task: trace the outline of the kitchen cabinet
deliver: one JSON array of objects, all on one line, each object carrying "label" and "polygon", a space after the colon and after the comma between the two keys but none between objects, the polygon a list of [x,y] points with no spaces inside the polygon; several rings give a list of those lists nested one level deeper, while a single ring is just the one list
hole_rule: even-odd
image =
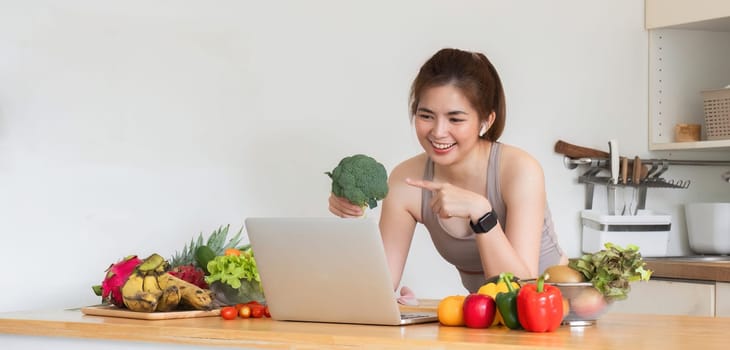
[{"label": "kitchen cabinet", "polygon": [[616,302],[610,307],[610,313],[653,314],[703,316],[715,316],[715,304],[716,286],[715,282],[672,280],[651,279],[645,282],[636,282],[631,284],[631,290],[627,299]]},{"label": "kitchen cabinet", "polygon": [[646,0],[645,5],[646,9],[645,22],[646,29],[653,29],[665,27],[682,26],[690,28],[696,27],[703,28],[712,28],[713,25],[718,26],[722,26],[722,21],[716,20],[730,17],[730,2],[723,0]]},{"label": "kitchen cabinet", "polygon": [[718,140],[705,140],[705,130],[702,131],[704,141],[690,142],[674,142],[674,126],[681,123],[702,125],[704,121],[703,101],[701,91],[722,88],[730,84],[730,1],[722,0],[646,0],[645,26],[649,34],[649,150],[723,150],[730,149],[730,139]]},{"label": "kitchen cabinet", "polygon": [[615,313],[646,314],[682,315],[696,316],[730,317],[730,283],[724,282],[689,280],[661,279],[653,278],[649,281],[632,283],[628,299],[614,303],[610,308],[610,312]]},{"label": "kitchen cabinet", "polygon": [[716,317],[730,317],[730,283],[724,282],[716,282]]}]

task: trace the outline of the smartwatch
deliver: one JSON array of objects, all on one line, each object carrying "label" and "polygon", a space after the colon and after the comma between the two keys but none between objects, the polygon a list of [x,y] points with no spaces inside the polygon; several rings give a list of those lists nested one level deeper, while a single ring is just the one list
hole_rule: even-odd
[{"label": "smartwatch", "polygon": [[475,234],[482,234],[488,232],[497,225],[498,221],[496,212],[493,210],[484,215],[475,223],[470,222],[471,228]]}]

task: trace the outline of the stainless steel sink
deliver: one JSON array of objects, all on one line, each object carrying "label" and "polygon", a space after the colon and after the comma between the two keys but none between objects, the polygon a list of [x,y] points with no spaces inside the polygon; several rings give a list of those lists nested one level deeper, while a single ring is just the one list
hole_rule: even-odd
[{"label": "stainless steel sink", "polygon": [[669,261],[692,262],[713,262],[730,263],[730,255],[694,255],[692,256],[687,256],[665,257],[645,257],[644,260],[647,261]]}]

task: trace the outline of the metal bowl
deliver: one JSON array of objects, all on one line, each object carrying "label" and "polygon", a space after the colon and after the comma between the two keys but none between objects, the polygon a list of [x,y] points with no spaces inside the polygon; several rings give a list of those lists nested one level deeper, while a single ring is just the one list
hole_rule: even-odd
[{"label": "metal bowl", "polygon": [[611,303],[589,282],[569,283],[552,283],[546,282],[546,284],[555,286],[559,288],[564,300],[564,308],[567,309],[564,316],[562,324],[573,326],[589,326],[595,324],[602,315],[606,313],[610,307]]}]

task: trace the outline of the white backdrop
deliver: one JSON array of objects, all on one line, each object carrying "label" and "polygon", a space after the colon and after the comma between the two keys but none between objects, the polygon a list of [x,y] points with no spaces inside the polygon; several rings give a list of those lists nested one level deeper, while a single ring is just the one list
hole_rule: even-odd
[{"label": "white backdrop", "polygon": [[[98,1],[0,0],[0,228],[4,287],[0,299],[0,311],[86,305],[98,302],[89,286],[100,282],[107,265],[123,256],[156,252],[169,257],[200,232],[207,234],[220,225],[230,224],[237,231],[247,216],[268,215],[326,216],[329,180],[325,174],[345,155],[366,152],[390,168],[420,151],[407,116],[408,86],[422,63],[442,46],[484,51],[502,74],[508,102],[508,120],[503,140],[532,152],[545,167],[548,196],[562,244],[572,257],[580,254],[579,212],[583,205],[584,188],[575,181],[579,172],[567,170],[552,149],[558,139],[606,150],[608,138],[617,138],[625,154],[647,156],[647,34],[643,28],[643,2],[634,0],[484,1],[148,1],[102,2]],[[465,292],[454,270],[437,256],[426,233],[419,227],[403,280],[424,298]],[[727,191],[700,185],[689,191],[650,191],[648,205],[677,214],[686,198],[728,198]],[[719,176],[719,172],[678,169],[679,174],[702,182]],[[676,253],[687,249],[681,221],[674,229],[671,247]]]}]

